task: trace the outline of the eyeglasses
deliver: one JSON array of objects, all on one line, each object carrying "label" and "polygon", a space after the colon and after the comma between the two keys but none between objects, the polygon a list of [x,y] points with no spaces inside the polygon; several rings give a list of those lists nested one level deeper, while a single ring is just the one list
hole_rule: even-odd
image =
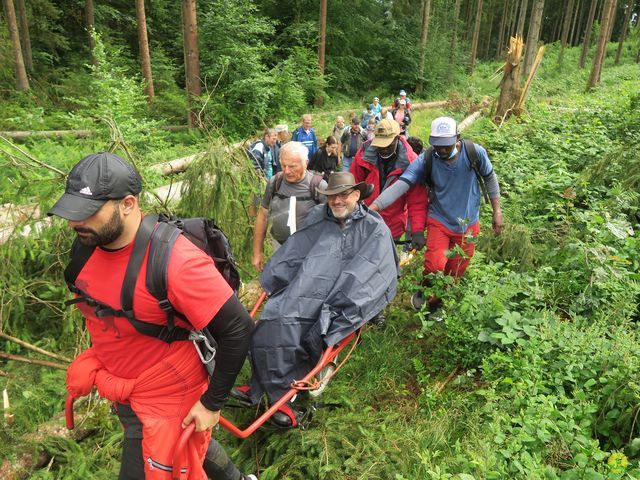
[{"label": "eyeglasses", "polygon": [[353,189],[351,190],[339,193],[332,195],[328,195],[328,199],[336,199],[338,198],[342,200],[346,200],[355,190]]}]

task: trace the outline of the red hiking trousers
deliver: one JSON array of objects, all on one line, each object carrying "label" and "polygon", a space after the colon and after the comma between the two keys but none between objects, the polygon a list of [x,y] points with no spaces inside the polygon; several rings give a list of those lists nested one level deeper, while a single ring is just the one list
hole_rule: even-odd
[{"label": "red hiking trousers", "polygon": [[[465,233],[455,233],[450,230],[440,222],[431,218],[427,218],[427,231],[426,248],[424,260],[424,275],[442,271],[448,275],[460,277],[465,273],[470,260],[474,253],[475,249],[475,238],[470,241],[469,236],[477,237],[480,230],[479,221],[472,225],[468,226]],[[452,258],[447,258],[446,254],[448,250],[453,249],[456,245],[460,245],[465,253],[466,259],[458,255]]]}]

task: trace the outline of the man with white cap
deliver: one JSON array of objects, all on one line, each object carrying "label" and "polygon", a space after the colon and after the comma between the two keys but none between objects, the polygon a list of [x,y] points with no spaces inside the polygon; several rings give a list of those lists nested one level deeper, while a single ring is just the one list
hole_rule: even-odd
[{"label": "man with white cap", "polygon": [[[412,187],[418,184],[426,185],[429,192],[429,206],[427,220],[427,234],[423,286],[430,286],[429,274],[442,271],[446,274],[458,277],[463,275],[475,250],[475,242],[480,230],[479,220],[481,197],[490,202],[493,210],[492,223],[494,234],[500,234],[503,222],[498,181],[487,153],[483,147],[468,140],[460,140],[455,120],[449,117],[439,117],[432,122],[429,140],[431,147],[409,166],[397,182],[373,202],[371,209],[383,211]],[[419,310],[426,301],[419,291],[412,299],[413,306]],[[441,305],[441,300],[432,295],[428,300],[430,311],[435,312]],[[466,255],[448,258],[447,253],[459,246]],[[424,244],[424,232],[415,232],[415,245]]]}]

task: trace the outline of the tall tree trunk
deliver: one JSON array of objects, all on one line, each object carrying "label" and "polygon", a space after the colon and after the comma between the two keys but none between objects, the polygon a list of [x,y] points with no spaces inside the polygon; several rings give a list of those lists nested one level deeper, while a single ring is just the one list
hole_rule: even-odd
[{"label": "tall tree trunk", "polygon": [[617,0],[613,4],[610,15],[608,31],[607,36],[607,42],[608,44],[611,40],[617,12]]},{"label": "tall tree trunk", "polygon": [[583,41],[583,44],[579,61],[579,68],[584,68],[586,60],[590,45],[593,23],[595,16],[596,8],[599,0],[592,0],[587,19]]},{"label": "tall tree trunk", "polygon": [[583,2],[579,20],[578,23],[575,34],[573,45],[576,46],[580,45],[581,41],[581,36],[585,25],[589,10],[587,6],[589,4],[589,0],[580,0]]},{"label": "tall tree trunk", "polygon": [[555,41],[560,39],[561,31],[561,27],[563,16],[561,12],[556,12],[559,14],[555,17],[554,21],[552,33],[550,40]]},{"label": "tall tree trunk", "polygon": [[578,0],[575,11],[571,27],[570,35],[568,41],[568,45],[571,46],[575,45],[574,41],[576,32],[579,24],[582,19],[582,0]]},{"label": "tall tree trunk", "polygon": [[430,20],[431,0],[422,0],[422,19],[420,43],[420,52],[419,75],[416,92],[420,94],[423,90],[424,84],[424,71],[426,54],[426,50]]},{"label": "tall tree trunk", "polygon": [[148,40],[146,22],[145,7],[144,0],[136,0],[136,12],[138,31],[138,36],[142,73],[146,83],[145,90],[149,103],[153,102],[154,96],[154,88],[151,63]]},{"label": "tall tree trunk", "polygon": [[[326,36],[327,12],[327,0],[320,0],[319,34],[318,57],[319,70],[321,75],[324,75],[325,69]],[[322,95],[318,95],[314,102],[316,106],[322,106],[324,103],[324,98]]]},{"label": "tall tree trunk", "polygon": [[507,23],[508,12],[509,4],[509,0],[505,0],[503,6],[502,13],[500,21],[500,26],[498,38],[498,42],[496,52],[496,59],[500,58],[502,54],[504,41],[505,31]]},{"label": "tall tree trunk", "polygon": [[473,8],[475,4],[475,0],[468,0],[467,4],[466,21],[466,26],[465,30],[466,34],[466,39],[471,42],[472,37],[474,16],[473,13],[474,9]]},{"label": "tall tree trunk", "polygon": [[561,45],[560,50],[557,61],[558,65],[562,65],[563,61],[564,53],[568,39],[571,22],[573,16],[573,12],[574,0],[568,0],[565,12],[562,30],[561,37]]},{"label": "tall tree trunk", "polygon": [[471,50],[469,68],[469,73],[473,73],[475,66],[477,54],[477,50],[481,23],[482,10],[483,4],[483,0],[478,0],[473,35],[471,46]]},{"label": "tall tree trunk", "polygon": [[32,72],[33,70],[32,49],[31,45],[28,21],[25,4],[25,0],[17,0],[18,17],[20,29],[19,28],[23,57],[27,71]]},{"label": "tall tree trunk", "polygon": [[189,113],[188,123],[189,127],[200,127],[197,113],[194,108],[193,103],[194,98],[201,94],[199,54],[197,24],[196,5],[196,0],[183,0],[183,16],[185,61],[186,85]]},{"label": "tall tree trunk", "polygon": [[453,69],[456,64],[455,60],[457,56],[456,54],[458,33],[458,27],[460,11],[461,4],[461,0],[456,0],[454,11],[453,23],[451,29],[452,33],[450,50],[452,58],[452,61],[448,62],[448,81],[450,84],[453,80]]},{"label": "tall tree trunk", "polygon": [[534,0],[532,7],[531,21],[530,20],[525,49],[525,61],[524,76],[527,77],[533,65],[537,49],[537,44],[539,39],[545,0]]},{"label": "tall tree trunk", "polygon": [[98,67],[98,62],[95,56],[95,49],[96,45],[93,35],[95,31],[95,20],[94,5],[93,0],[85,0],[85,14],[86,28],[88,33],[88,37],[91,56],[91,65]]},{"label": "tall tree trunk", "polygon": [[491,36],[493,32],[494,14],[494,9],[491,0],[488,0],[488,4],[489,18],[487,22],[488,26],[488,30],[486,36],[486,41],[484,45],[483,52],[482,54],[483,58],[487,58],[489,56],[489,52],[491,43]]},{"label": "tall tree trunk", "polygon": [[327,0],[321,0],[320,3],[319,33],[318,64],[319,62],[320,73],[324,75],[325,67],[326,36],[327,8]]},{"label": "tall tree trunk", "polygon": [[592,67],[587,86],[587,90],[591,90],[599,83],[602,66],[604,60],[609,32],[609,27],[611,19],[611,15],[615,7],[616,0],[605,0],[603,8],[603,17],[596,52],[593,59]]},{"label": "tall tree trunk", "polygon": [[516,32],[520,37],[524,37],[524,30],[526,15],[527,14],[528,0],[521,0],[520,7],[519,17],[517,30]]},{"label": "tall tree trunk", "polygon": [[595,19],[598,19],[599,23],[600,22],[601,24],[604,10],[604,4],[605,0],[602,0],[604,1],[598,3],[597,9],[595,15]]},{"label": "tall tree trunk", "polygon": [[618,46],[616,53],[615,61],[615,65],[619,65],[621,54],[626,37],[632,11],[633,11],[635,2],[632,2],[628,4],[627,3],[625,15],[623,22],[622,31],[619,39]]},{"label": "tall tree trunk", "polygon": [[504,43],[510,43],[510,37],[517,35],[516,27],[518,7],[519,0],[512,0],[511,3],[509,27],[507,38],[506,38]]},{"label": "tall tree trunk", "polygon": [[26,71],[22,51],[16,16],[13,0],[3,0],[6,18],[14,55],[15,66],[16,88],[20,91],[26,91],[30,89],[29,82]]}]

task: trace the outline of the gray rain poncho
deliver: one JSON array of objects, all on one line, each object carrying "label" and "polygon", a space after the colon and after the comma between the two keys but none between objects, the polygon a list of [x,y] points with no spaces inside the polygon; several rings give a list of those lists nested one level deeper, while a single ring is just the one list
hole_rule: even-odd
[{"label": "gray rain poncho", "polygon": [[310,211],[302,227],[273,255],[260,278],[261,285],[270,297],[252,335],[250,358],[252,367],[251,394],[254,404],[259,401],[263,393],[267,393],[270,402],[276,401],[289,390],[292,382],[303,378],[316,364],[325,348],[336,344],[377,315],[395,297],[398,272],[397,256],[390,231],[378,214],[358,204],[343,230],[326,205],[318,205]]}]

